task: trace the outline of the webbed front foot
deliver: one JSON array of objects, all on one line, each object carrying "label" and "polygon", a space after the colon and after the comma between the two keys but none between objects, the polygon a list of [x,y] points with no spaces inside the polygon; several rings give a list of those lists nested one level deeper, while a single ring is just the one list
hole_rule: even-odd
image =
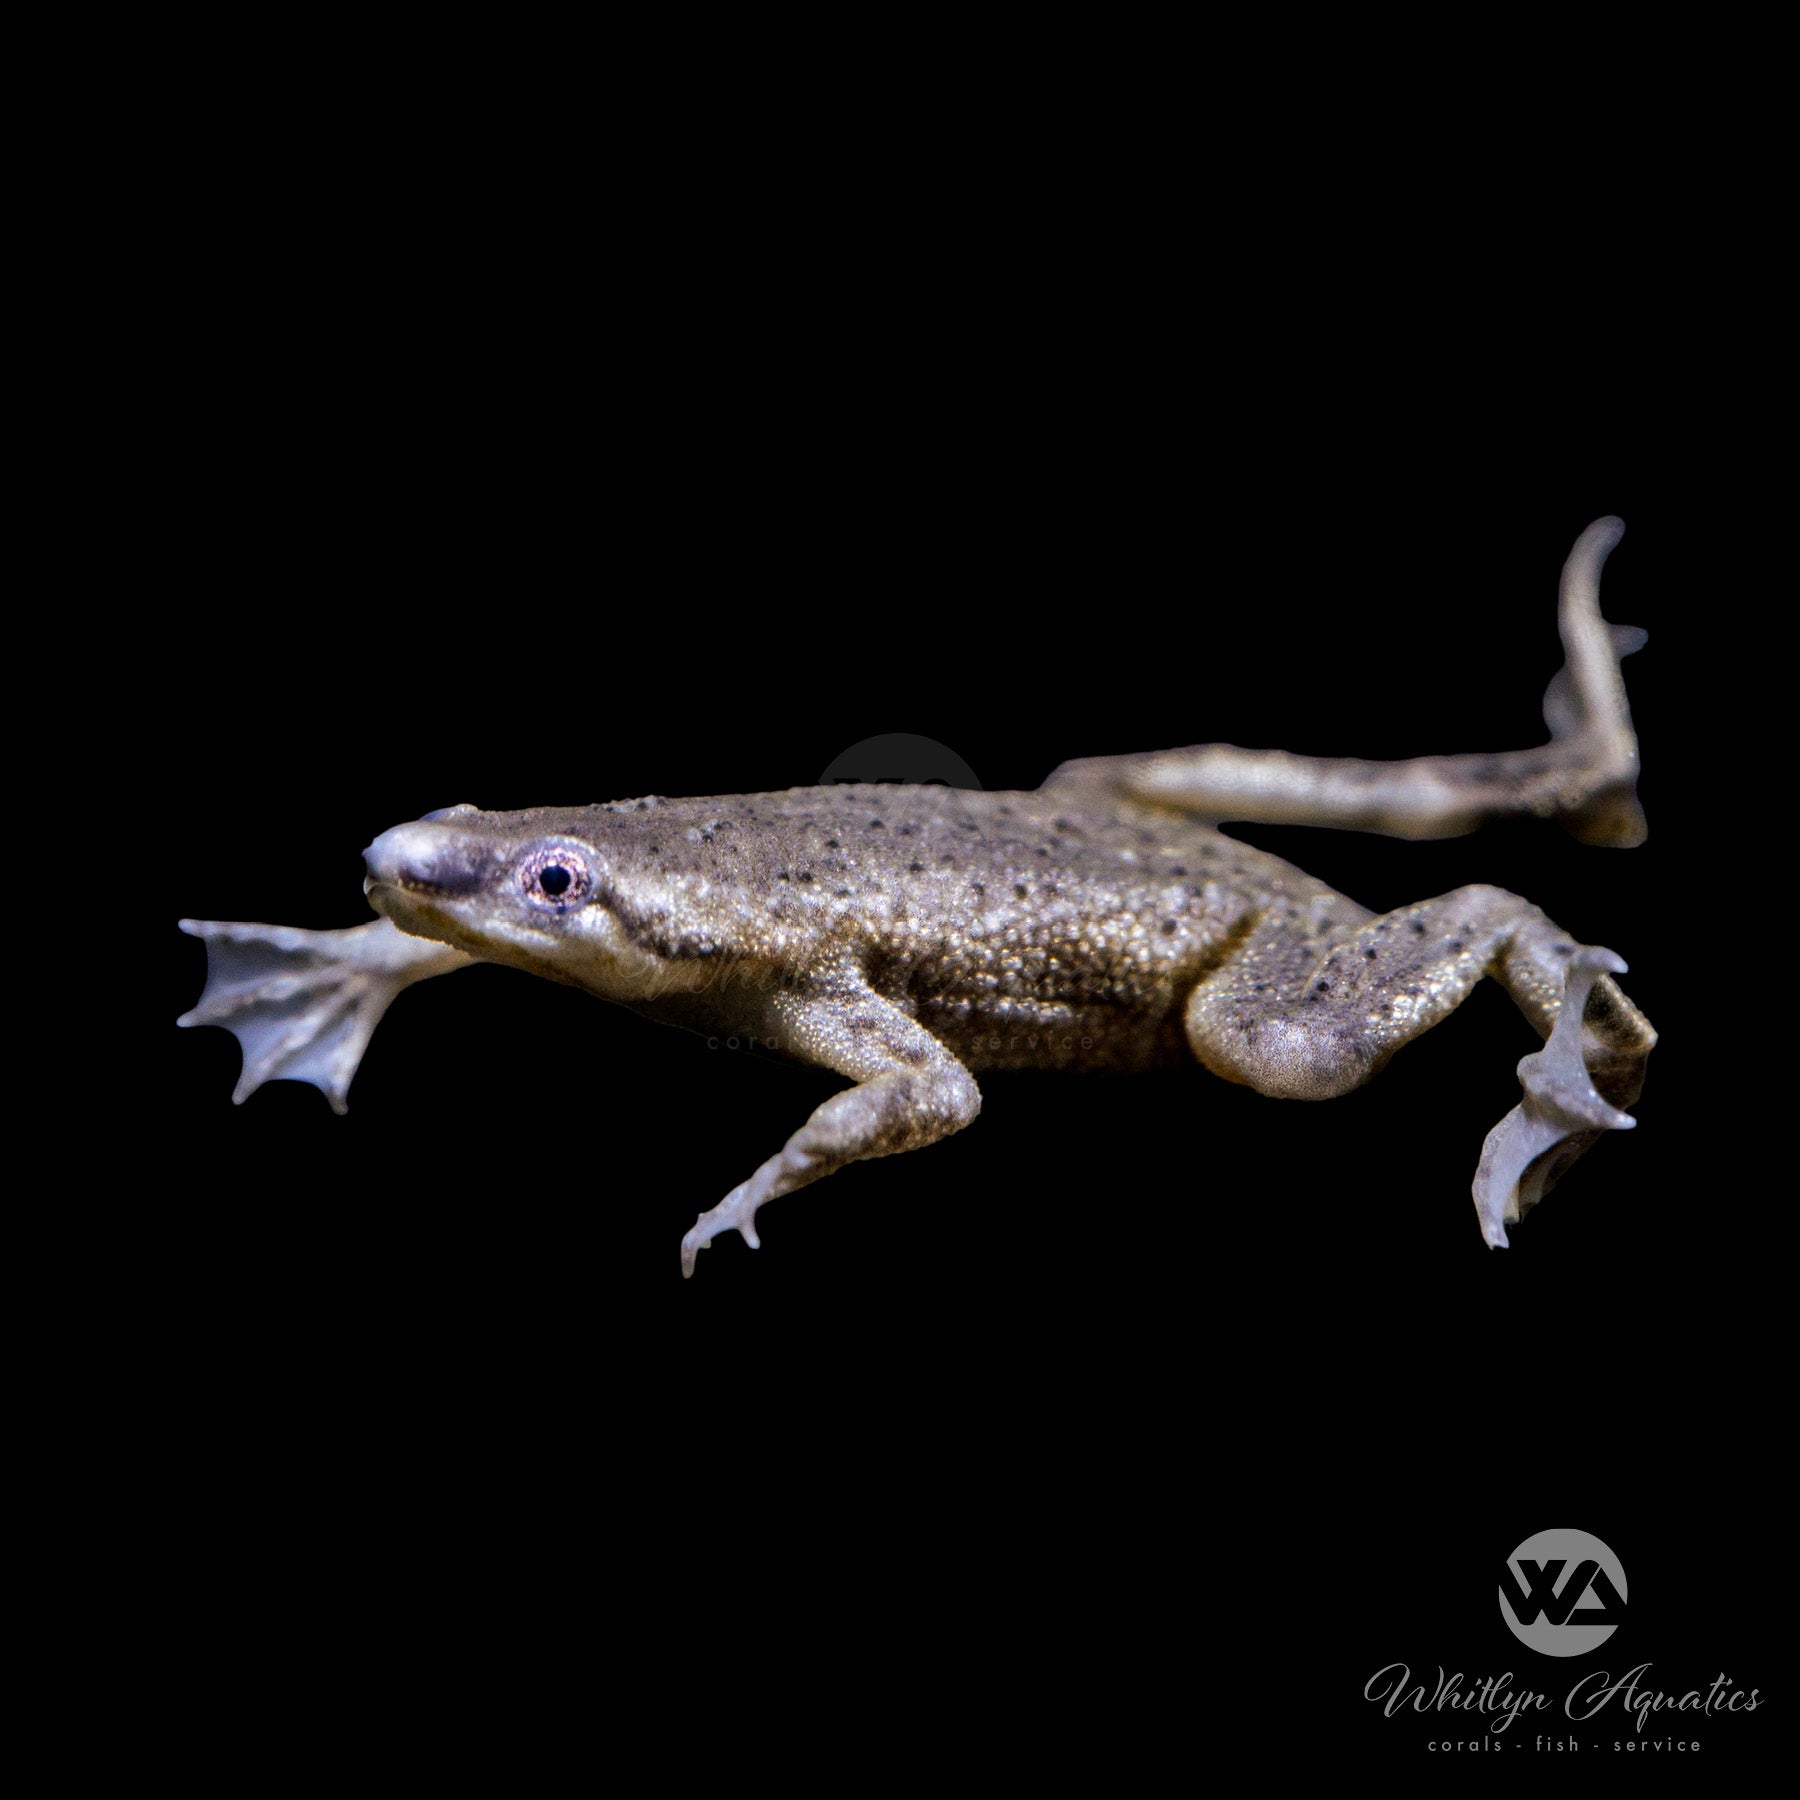
[{"label": "webbed front foot", "polygon": [[1472,1189],[1483,1236],[1490,1247],[1508,1247],[1505,1225],[1518,1222],[1568,1168],[1606,1129],[1632,1129],[1637,1121],[1609,1104],[1595,1088],[1583,1051],[1583,1021],[1590,992],[1603,973],[1624,974],[1627,964],[1610,950],[1584,946],[1568,963],[1562,1000],[1551,1035],[1542,1050],[1524,1058],[1517,1067],[1525,1098],[1487,1136]]},{"label": "webbed front foot", "polygon": [[291,1078],[317,1086],[340,1115],[347,1110],[347,1091],[377,1023],[393,999],[412,982],[469,965],[472,959],[447,945],[407,935],[384,918],[359,927],[324,931],[242,922],[181,920],[181,929],[205,940],[208,960],[206,986],[196,1006],[177,1020],[180,1026],[219,1025],[233,1033],[243,1052],[242,1071],[232,1098],[239,1105],[267,1080]]}]

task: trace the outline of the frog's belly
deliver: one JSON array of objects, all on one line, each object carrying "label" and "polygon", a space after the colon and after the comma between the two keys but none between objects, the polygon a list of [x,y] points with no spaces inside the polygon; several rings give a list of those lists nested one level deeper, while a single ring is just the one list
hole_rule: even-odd
[{"label": "frog's belly", "polygon": [[1144,1070],[1192,1060],[1181,1026],[1181,1010],[1171,995],[1166,1003],[1151,1008],[1000,997],[973,1000],[933,995],[908,1007],[920,1023],[972,1069],[1084,1069],[1122,1071]]},{"label": "frog's belly", "polygon": [[1196,891],[1194,914],[1183,916],[1173,907],[1160,908],[1146,921],[1108,919],[1101,925],[1059,933],[1009,932],[1004,937],[961,935],[905,964],[882,960],[869,970],[871,985],[901,1006],[972,1068],[1148,1069],[1191,1060],[1181,1022],[1182,1007],[1193,986],[1226,957],[1251,909],[1242,905],[1219,906],[1214,917],[1201,913]]}]

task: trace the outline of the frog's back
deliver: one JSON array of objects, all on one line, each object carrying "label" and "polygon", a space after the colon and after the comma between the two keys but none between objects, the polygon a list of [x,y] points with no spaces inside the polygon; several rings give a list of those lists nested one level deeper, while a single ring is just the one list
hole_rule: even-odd
[{"label": "frog's back", "polygon": [[1331,890],[1282,862],[1192,820],[1139,807],[1083,805],[1064,795],[893,785],[842,785],[759,795],[623,802],[591,811],[585,833],[620,855],[652,858],[658,882],[681,884],[687,920],[704,919],[717,953],[779,964],[799,976],[845,957],[860,966],[874,990],[900,1004],[972,1066],[1142,1066],[1181,1059],[1180,999],[1271,902],[1331,903]]}]

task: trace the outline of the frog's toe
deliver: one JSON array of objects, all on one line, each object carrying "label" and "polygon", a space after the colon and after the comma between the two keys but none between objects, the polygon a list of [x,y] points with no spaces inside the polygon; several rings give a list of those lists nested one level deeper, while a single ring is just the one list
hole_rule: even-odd
[{"label": "frog's toe", "polygon": [[1596,1090],[1583,1055],[1583,1019],[1590,990],[1603,973],[1624,973],[1627,965],[1609,950],[1587,947],[1579,950],[1569,963],[1556,1025],[1542,1050],[1521,1060],[1518,1071],[1525,1097],[1487,1136],[1472,1189],[1483,1236],[1490,1247],[1507,1247],[1506,1224],[1517,1223],[1569,1167],[1605,1130],[1634,1128],[1636,1120],[1610,1105]]},{"label": "frog's toe", "polygon": [[720,1205],[699,1216],[695,1225],[682,1237],[681,1262],[683,1277],[691,1277],[694,1272],[698,1252],[723,1232],[736,1229],[750,1249],[760,1249],[760,1240],[754,1228],[754,1218],[760,1202],[749,1199],[747,1191],[751,1184],[747,1182],[734,1189]]},{"label": "frog's toe", "polygon": [[319,931],[252,923],[182,920],[180,928],[206,942],[207,980],[198,1004],[176,1022],[182,1026],[219,1025],[236,1036],[243,1054],[242,1069],[232,1100],[239,1105],[269,1079],[300,1080],[320,1088],[338,1114],[347,1111],[347,1091],[377,1023],[396,994],[421,972],[421,962],[455,957],[443,947],[402,941],[385,920],[347,931]]}]

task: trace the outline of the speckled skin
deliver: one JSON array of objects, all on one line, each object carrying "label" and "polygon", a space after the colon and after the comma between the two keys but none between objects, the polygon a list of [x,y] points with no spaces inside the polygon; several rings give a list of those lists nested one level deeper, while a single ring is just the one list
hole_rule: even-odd
[{"label": "speckled skin", "polygon": [[490,813],[459,806],[389,830],[366,850],[368,897],[384,921],[339,934],[192,922],[212,955],[207,995],[184,1023],[228,1023],[246,1043],[239,1099],[274,1074],[315,1081],[339,1105],[380,1012],[408,982],[486,959],[578,986],[667,1022],[729,1036],[836,1070],[856,1084],[835,1096],[683,1240],[683,1268],[722,1229],[753,1243],[757,1208],[854,1160],[924,1146],[970,1122],[981,1107],[974,1072],[1004,1067],[1135,1070],[1190,1060],[1272,1095],[1321,1100],[1354,1088],[1491,975],[1551,1045],[1521,1066],[1526,1099],[1489,1138],[1475,1192],[1490,1244],[1601,1130],[1625,1127],[1655,1033],[1605,973],[1624,964],[1577,944],[1523,898],[1477,885],[1378,917],[1285,862],[1224,835],[1210,820],[1262,817],[1442,836],[1506,811],[1555,816],[1589,842],[1639,842],[1635,751],[1617,660],[1643,640],[1599,617],[1598,568],[1624,528],[1604,519],[1584,533],[1564,570],[1561,622],[1567,662],[1545,703],[1553,741],[1540,750],[1378,765],[1216,747],[1067,763],[1035,793],[880,785]]},{"label": "speckled skin", "polygon": [[1323,916],[1368,917],[1312,878],[1201,823],[1126,804],[1098,814],[1052,794],[850,785],[753,796],[634,800],[593,807],[471,817],[456,824],[493,842],[499,864],[529,843],[561,838],[590,849],[612,908],[635,946],[679,968],[664,992],[618,993],[600,972],[599,990],[663,1021],[742,1034],[770,1023],[764,996],[831,970],[855,970],[871,991],[906,1011],[971,1069],[1080,1066],[1129,1070],[1191,1060],[1180,1023],[1185,995],[1273,904],[1318,905]]},{"label": "speckled skin", "polygon": [[[1510,1165],[1491,1180],[1483,1227],[1498,1235],[1604,1127],[1631,1123],[1612,1106],[1635,1098],[1654,1033],[1611,981],[1574,967],[1578,946],[1531,904],[1497,888],[1473,886],[1379,918],[1312,877],[1205,824],[1134,800],[1104,764],[1081,764],[1036,793],[863,785],[493,814],[462,807],[388,832],[367,850],[370,901],[408,934],[588,989],[653,1017],[836,1069],[858,1085],[826,1102],[788,1144],[688,1233],[683,1268],[720,1229],[739,1229],[754,1244],[754,1212],[768,1200],[861,1158],[921,1147],[969,1123],[981,1106],[974,1071],[1021,1067],[1134,1070],[1196,1058],[1217,1074],[1285,1098],[1326,1099],[1361,1084],[1403,1044],[1449,1013],[1485,974],[1499,979],[1544,1037],[1551,1035],[1569,982],[1579,980],[1586,1025],[1574,1096],[1562,1092],[1536,1183]],[[543,892],[545,868],[571,886]]]},{"label": "speckled skin", "polygon": [[[1381,919],[1313,877],[1210,826],[1088,787],[993,793],[930,786],[848,785],[761,795],[630,801],[490,814],[470,809],[391,832],[371,848],[370,899],[406,930],[591,991],[666,1023],[756,1039],[760,1047],[838,1066],[798,1025],[797,996],[839,989],[881,998],[971,1070],[1029,1067],[1139,1070],[1199,1059],[1222,1075],[1301,1098],[1325,1098],[1368,1077],[1397,1046],[1443,1016],[1484,973],[1496,973],[1545,1037],[1554,1023],[1572,941],[1526,902],[1495,888],[1470,887]],[[578,907],[546,910],[517,900],[518,868],[563,846],[594,875]],[[1296,1075],[1244,1051],[1298,1009],[1310,1036],[1330,1021]],[[597,906],[617,925],[627,953],[570,931],[569,924]],[[1623,1022],[1629,1007],[1606,982],[1598,1011]],[[496,932],[506,913],[518,913],[526,931]]]}]

